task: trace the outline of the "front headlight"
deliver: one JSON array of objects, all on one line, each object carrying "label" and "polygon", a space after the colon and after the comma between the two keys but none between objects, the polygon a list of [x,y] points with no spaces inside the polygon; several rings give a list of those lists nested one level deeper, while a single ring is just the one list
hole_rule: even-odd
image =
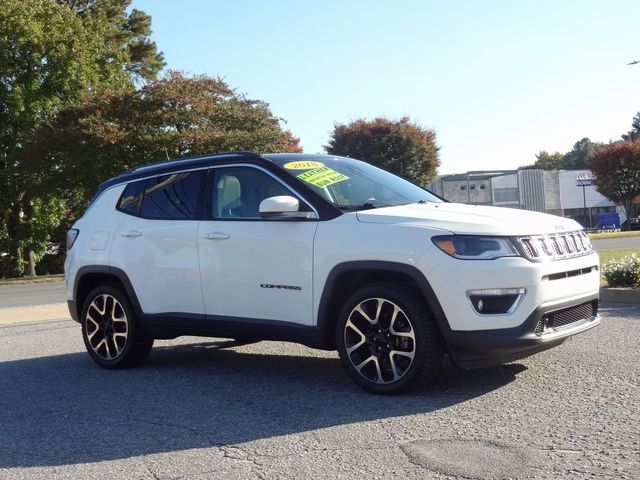
[{"label": "front headlight", "polygon": [[490,260],[503,257],[519,256],[518,252],[515,247],[511,239],[503,237],[480,236],[470,235],[445,235],[443,236],[437,236],[432,238],[433,243],[441,250],[445,253],[455,258],[473,260]]}]

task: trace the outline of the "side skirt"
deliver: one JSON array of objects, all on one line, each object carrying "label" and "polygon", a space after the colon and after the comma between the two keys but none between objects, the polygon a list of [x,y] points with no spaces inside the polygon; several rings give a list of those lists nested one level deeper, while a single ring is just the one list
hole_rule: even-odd
[{"label": "side skirt", "polygon": [[263,340],[284,341],[302,344],[314,348],[329,350],[334,349],[324,341],[317,327],[300,325],[295,323],[270,320],[234,317],[177,313],[163,313],[159,314],[140,314],[140,323],[145,334],[157,339],[171,339],[181,336],[200,336],[249,340]]}]

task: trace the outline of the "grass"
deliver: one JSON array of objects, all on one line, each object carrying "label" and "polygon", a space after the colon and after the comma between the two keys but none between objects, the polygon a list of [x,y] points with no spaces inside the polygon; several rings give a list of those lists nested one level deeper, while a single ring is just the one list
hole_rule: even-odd
[{"label": "grass", "polygon": [[600,258],[600,264],[604,265],[608,263],[612,260],[621,258],[626,256],[632,253],[638,253],[638,247],[625,247],[621,248],[617,248],[597,251]]},{"label": "grass", "polygon": [[587,236],[592,240],[598,240],[619,238],[632,237],[640,237],[640,229],[635,231],[623,231],[617,232],[595,233],[591,233]]}]

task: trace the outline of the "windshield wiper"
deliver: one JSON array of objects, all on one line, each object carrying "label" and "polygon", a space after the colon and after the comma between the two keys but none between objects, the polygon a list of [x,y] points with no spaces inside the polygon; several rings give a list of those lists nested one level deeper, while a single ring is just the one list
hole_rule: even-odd
[{"label": "windshield wiper", "polygon": [[372,209],[378,208],[380,206],[385,206],[383,205],[376,205],[372,203],[362,203],[364,204],[352,205],[338,205],[337,208],[343,211],[356,211]]}]

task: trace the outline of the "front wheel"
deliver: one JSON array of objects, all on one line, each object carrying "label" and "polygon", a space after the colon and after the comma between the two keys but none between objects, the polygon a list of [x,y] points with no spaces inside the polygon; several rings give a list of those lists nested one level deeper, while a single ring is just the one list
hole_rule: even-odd
[{"label": "front wheel", "polygon": [[389,283],[362,288],[353,295],[345,304],[340,314],[337,327],[336,338],[338,350],[343,365],[355,382],[368,391],[379,394],[393,394],[398,393],[412,386],[422,386],[432,381],[437,375],[441,367],[443,352],[440,336],[423,299],[409,286]]},{"label": "front wheel", "polygon": [[140,363],[149,355],[153,345],[153,339],[146,336],[141,332],[136,321],[135,314],[127,296],[117,287],[110,285],[104,285],[96,288],[90,292],[83,306],[81,321],[83,338],[87,351],[96,363],[105,368],[112,369],[127,368]]}]

